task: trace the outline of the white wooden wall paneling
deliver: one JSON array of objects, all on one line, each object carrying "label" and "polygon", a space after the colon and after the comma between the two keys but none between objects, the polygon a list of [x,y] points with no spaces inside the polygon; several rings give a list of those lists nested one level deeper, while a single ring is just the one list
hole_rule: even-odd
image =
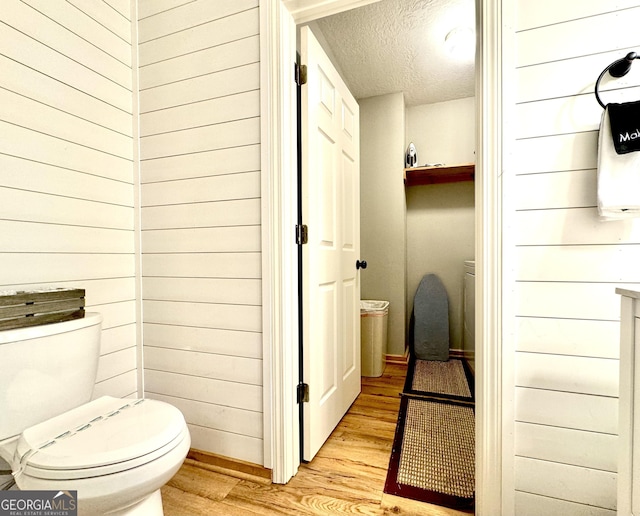
[{"label": "white wooden wall paneling", "polygon": [[149,183],[142,185],[142,194],[144,206],[155,206],[175,204],[220,201],[225,200],[255,198],[260,198],[260,172],[246,172],[240,173],[199,178],[192,178],[165,182]]},{"label": "white wooden wall paneling", "polygon": [[143,114],[141,118],[141,133],[143,137],[196,127],[226,122],[239,119],[257,117],[260,113],[260,97],[259,90],[254,90],[184,105]]},{"label": "white wooden wall paneling", "polygon": [[263,440],[245,435],[219,431],[215,429],[189,424],[189,428],[192,441],[192,447],[198,449],[207,449],[212,453],[229,457],[230,456],[235,457],[240,460],[257,464],[263,464]]},{"label": "white wooden wall paneling", "polygon": [[115,10],[107,2],[87,2],[83,0],[66,0],[86,15],[100,22],[104,26],[109,30],[113,32],[120,38],[126,42],[131,44],[131,27],[129,19]]},{"label": "white wooden wall paneling", "polygon": [[536,210],[557,208],[596,207],[596,169],[591,169],[581,170],[564,171],[545,173],[521,175],[516,176],[514,182],[517,189],[516,196],[513,202],[516,210]]},{"label": "white wooden wall paneling", "polygon": [[597,131],[589,131],[581,133],[558,135],[519,140],[515,144],[515,152],[518,156],[518,174],[549,172],[567,170],[594,169],[597,165]]},{"label": "white wooden wall paneling", "polygon": [[96,382],[100,382],[117,376],[122,373],[123,367],[132,370],[136,368],[136,350],[135,345],[127,348],[109,353],[101,355],[99,361]]},{"label": "white wooden wall paneling", "polygon": [[2,87],[44,104],[61,110],[72,115],[77,116],[101,126],[131,137],[131,115],[115,107],[81,91],[71,88],[59,80],[57,80],[13,60],[0,55],[0,66],[3,71]]},{"label": "white wooden wall paneling", "polygon": [[515,494],[515,503],[516,515],[521,516],[559,515],[566,516],[616,516],[616,511],[567,501],[518,491]]},{"label": "white wooden wall paneling", "polygon": [[135,323],[135,314],[134,310],[135,306],[135,300],[125,300],[123,301],[113,302],[105,304],[90,305],[86,307],[87,311],[95,311],[101,313],[103,317],[102,328],[106,329]]},{"label": "white wooden wall paneling", "polygon": [[569,355],[615,359],[619,358],[619,345],[620,329],[618,321],[609,321],[529,317],[518,317],[516,323],[519,337],[517,343],[517,351],[524,351],[564,355]]},{"label": "white wooden wall paneling", "polygon": [[516,457],[515,485],[517,490],[545,495],[612,510],[616,507],[616,473],[521,457]]},{"label": "white wooden wall paneling", "polygon": [[130,160],[132,144],[131,137],[100,126],[76,116],[65,113],[55,108],[47,106],[16,93],[0,88],[0,105],[2,106],[1,117],[6,122],[48,135],[105,153]]},{"label": "white wooden wall paneling", "polygon": [[142,146],[141,159],[145,160],[167,156],[187,154],[220,148],[238,147],[243,145],[259,143],[260,133],[260,125],[258,117],[248,119],[231,121],[213,125],[189,129],[142,138]]},{"label": "white wooden wall paneling", "polygon": [[174,58],[238,40],[251,36],[259,34],[259,18],[256,8],[222,18],[209,21],[193,27],[189,31],[189,37],[185,38],[183,33],[179,32],[139,44],[140,66],[145,66],[165,60]]},{"label": "white wooden wall paneling", "polygon": [[516,421],[534,423],[551,426],[617,435],[618,405],[617,398],[521,387],[517,387],[515,391],[516,399]]},{"label": "white wooden wall paneling", "polygon": [[[129,275],[124,275],[120,277],[101,279],[95,279],[81,280],[82,288],[85,288],[86,292],[85,300],[89,310],[93,306],[120,302],[121,301],[131,301],[135,299],[135,283],[133,278]],[[103,330],[105,326],[103,323]]]},{"label": "white wooden wall paneling", "polygon": [[123,63],[113,57],[99,48],[79,37],[74,33],[20,0],[3,0],[3,22],[11,26],[26,35],[55,50],[74,62],[78,63],[97,74],[115,83],[131,92],[132,77],[130,64]]},{"label": "white wooden wall paneling", "polygon": [[198,1],[182,5],[180,9],[173,9],[140,19],[139,24],[140,44],[155,39],[192,28],[212,20],[221,19],[258,6],[258,0],[218,0],[214,2],[207,0],[198,0]]},{"label": "white wooden wall paneling", "polygon": [[242,199],[240,200],[220,201],[182,205],[160,206],[147,207],[142,209],[143,217],[143,230],[152,229],[169,228],[173,229],[195,227],[230,226],[253,225],[259,224],[260,215],[258,209],[260,205],[260,199]]},{"label": "white wooden wall paneling", "polygon": [[218,149],[190,155],[168,157],[141,162],[141,172],[144,183],[187,177],[202,177],[211,175],[258,170],[260,169],[259,152],[260,147],[257,143],[229,149]]},{"label": "white wooden wall paneling", "polygon": [[[622,282],[640,282],[640,245],[624,244],[626,245],[605,245],[537,246],[523,246],[516,249],[519,265],[516,278],[521,281],[576,281],[609,283]],[[603,267],[604,262],[607,266]]]},{"label": "white wooden wall paneling", "polygon": [[105,380],[95,385],[92,398],[93,399],[106,395],[117,397],[127,397],[132,398],[136,397],[137,391],[137,373],[135,369],[123,372],[117,376]]},{"label": "white wooden wall paneling", "polygon": [[181,81],[158,86],[140,91],[140,103],[142,119],[150,112],[188,104],[248,91],[256,91],[259,87],[259,63],[255,62],[228,69],[213,72]]},{"label": "white wooden wall paneling", "polygon": [[0,144],[0,153],[24,158],[65,168],[81,171],[85,171],[117,180],[126,181],[130,180],[131,159],[120,157],[83,146],[70,141],[37,132],[8,123],[0,121],[0,131],[4,137]]},{"label": "white wooden wall paneling", "polygon": [[164,324],[172,324],[184,326],[196,326],[234,330],[261,332],[261,307],[257,306],[219,304],[145,300],[142,304],[146,312],[145,320],[149,322],[160,322]]},{"label": "white wooden wall paneling", "polygon": [[[103,25],[80,11],[71,4],[66,2],[52,2],[48,0],[21,0],[49,18],[54,20],[68,30],[115,59],[131,68],[131,45],[119,37]],[[130,77],[126,81],[131,82]]]},{"label": "white wooden wall paneling", "polygon": [[196,0],[138,0],[138,16],[139,20],[167,11],[171,10],[186,4],[194,2]]},{"label": "white wooden wall paneling", "polygon": [[526,352],[518,352],[516,358],[515,382],[517,386],[577,393],[618,397],[618,360],[609,359]]},{"label": "white wooden wall paneling", "polygon": [[633,220],[610,221],[604,222],[598,220],[597,208],[583,208],[561,209],[546,209],[515,212],[516,222],[519,229],[516,239],[517,245],[533,245],[616,244],[623,242],[634,244],[640,243],[640,225]]},{"label": "white wooden wall paneling", "polygon": [[221,227],[147,230],[142,233],[142,249],[145,254],[163,253],[212,252],[245,252],[252,251],[257,252],[261,251],[260,238],[260,229],[259,225],[247,226]]},{"label": "white wooden wall paneling", "polygon": [[[47,223],[66,224],[128,230],[132,229],[133,215],[131,207],[96,202],[20,190],[0,187],[3,202],[0,206],[0,218],[27,221],[35,221]],[[34,210],[34,206],[38,206],[38,210]]]},{"label": "white wooden wall paneling", "polygon": [[131,10],[130,0],[103,0],[116,11],[124,18],[127,20],[130,20],[130,16]]},{"label": "white wooden wall paneling", "polygon": [[618,437],[614,435],[519,422],[515,427],[515,440],[516,454],[523,457],[546,460],[577,466],[582,466],[612,472],[617,472],[617,454]]},{"label": "white wooden wall paneling", "polygon": [[145,89],[195,77],[205,74],[223,70],[259,61],[259,36],[249,36],[242,39],[223,44],[194,53],[141,67],[140,88]]},{"label": "white wooden wall paneling", "polygon": [[185,301],[205,303],[222,303],[252,305],[259,306],[261,302],[261,280],[257,279],[222,278],[178,278],[166,277],[162,278],[152,277],[144,277],[143,282],[144,300],[160,300],[170,298],[171,301]]},{"label": "white wooden wall paneling", "polygon": [[136,333],[134,324],[128,324],[120,326],[114,327],[102,331],[101,342],[101,346],[100,350],[102,355],[113,353],[128,348],[136,346]]},{"label": "white wooden wall paneling", "polygon": [[131,113],[132,98],[131,91],[113,81],[90,70],[84,66],[53,50],[44,46],[39,42],[3,23],[3,29],[0,33],[0,44],[6,57],[22,62],[27,66],[95,97],[127,113]]},{"label": "white wooden wall paneling", "polygon": [[153,399],[158,399],[172,404],[178,407],[192,424],[203,427],[207,427],[221,431],[239,434],[246,432],[246,436],[262,439],[263,435],[262,428],[262,417],[260,413],[231,407],[217,405],[191,400],[155,394]]},{"label": "white wooden wall paneling", "polygon": [[173,326],[162,324],[144,323],[145,346],[187,349],[200,352],[213,353],[221,355],[225,354],[234,356],[252,358],[262,358],[262,338],[261,333],[211,328],[178,326]]},{"label": "white wooden wall paneling", "polygon": [[143,268],[145,276],[201,278],[211,277],[222,278],[261,278],[261,262],[260,253],[197,253],[195,254],[154,254],[146,256]]},{"label": "white wooden wall paneling", "polygon": [[252,385],[262,385],[262,360],[253,358],[231,356],[185,350],[145,346],[145,369],[163,371],[168,371],[189,376],[197,376]]},{"label": "white wooden wall paneling", "polygon": [[[168,395],[187,399],[198,400],[203,402],[249,410],[260,413],[262,412],[262,387],[254,385],[225,381],[212,378],[199,377],[154,370],[145,370],[145,391],[154,394]],[[235,456],[234,452],[229,456]]]}]

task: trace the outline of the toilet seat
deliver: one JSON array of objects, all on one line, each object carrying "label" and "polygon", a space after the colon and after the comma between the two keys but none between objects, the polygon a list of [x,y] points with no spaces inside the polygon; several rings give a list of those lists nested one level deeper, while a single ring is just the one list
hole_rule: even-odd
[{"label": "toilet seat", "polygon": [[125,471],[155,460],[168,453],[188,437],[188,430],[181,412],[173,406],[156,400],[144,399],[127,400],[105,396],[27,429],[20,436],[14,456],[14,470],[33,478],[60,480],[91,478]]}]

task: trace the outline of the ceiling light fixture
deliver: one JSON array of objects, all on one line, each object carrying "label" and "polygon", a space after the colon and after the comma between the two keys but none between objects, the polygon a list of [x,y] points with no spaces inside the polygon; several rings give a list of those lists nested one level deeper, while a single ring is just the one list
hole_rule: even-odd
[{"label": "ceiling light fixture", "polygon": [[475,46],[475,32],[469,27],[457,27],[450,31],[445,38],[445,47],[449,54],[458,59],[468,59],[473,58]]}]

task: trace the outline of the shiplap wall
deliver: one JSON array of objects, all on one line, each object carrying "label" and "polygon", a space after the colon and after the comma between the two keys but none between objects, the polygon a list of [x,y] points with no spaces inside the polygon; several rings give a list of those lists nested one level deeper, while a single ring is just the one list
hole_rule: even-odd
[{"label": "shiplap wall", "polygon": [[128,0],[108,0],[100,1],[2,0],[0,11],[0,188],[0,291],[42,287],[77,287],[86,289],[86,310],[101,312],[104,317],[98,377],[94,395],[130,396],[137,392],[134,214],[132,83],[132,58],[130,4]]},{"label": "shiplap wall", "polygon": [[139,0],[139,49],[143,294],[145,393],[150,397],[166,400],[180,408],[188,421],[194,448],[259,464],[263,464],[260,204],[259,25],[258,0]]},{"label": "shiplap wall", "polygon": [[[616,505],[618,361],[620,300],[613,290],[621,284],[637,287],[640,280],[640,220],[599,222],[596,207],[597,141],[601,110],[592,92],[596,78],[608,64],[640,46],[640,6],[637,1],[592,0],[567,2],[515,0],[517,5],[515,139],[512,162],[514,177],[505,196],[514,199],[515,217],[516,324],[515,417],[515,514],[529,516],[545,514],[614,516]],[[618,88],[602,95],[604,102],[639,99],[640,68],[623,79],[603,82],[603,90]]]}]

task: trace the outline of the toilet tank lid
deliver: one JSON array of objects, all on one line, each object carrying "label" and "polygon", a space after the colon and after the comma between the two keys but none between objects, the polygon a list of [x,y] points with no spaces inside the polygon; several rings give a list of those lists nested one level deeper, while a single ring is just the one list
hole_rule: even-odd
[{"label": "toilet tank lid", "polygon": [[122,399],[105,396],[49,420],[26,429],[20,436],[14,460],[14,469],[27,463],[33,467],[58,470],[100,467],[130,460],[152,452],[161,448],[181,434],[186,425],[182,413],[171,405],[160,401],[147,399]]}]

